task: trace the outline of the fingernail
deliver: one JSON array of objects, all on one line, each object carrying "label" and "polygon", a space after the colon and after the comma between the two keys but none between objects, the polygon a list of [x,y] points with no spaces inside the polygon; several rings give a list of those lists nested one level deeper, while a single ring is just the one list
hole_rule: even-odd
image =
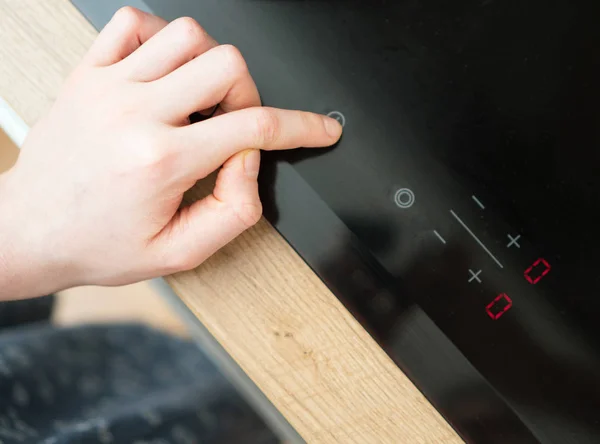
[{"label": "fingernail", "polygon": [[342,125],[335,119],[325,116],[323,116],[324,121],[325,129],[329,136],[337,138],[341,135],[342,129]]},{"label": "fingernail", "polygon": [[258,178],[260,167],[260,151],[254,149],[247,151],[244,157],[244,166],[245,174],[250,178],[254,179]]}]

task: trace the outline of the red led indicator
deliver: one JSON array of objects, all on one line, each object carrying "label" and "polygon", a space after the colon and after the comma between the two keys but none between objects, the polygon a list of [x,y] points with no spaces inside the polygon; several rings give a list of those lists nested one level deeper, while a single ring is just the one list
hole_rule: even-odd
[{"label": "red led indicator", "polygon": [[512,307],[512,301],[507,294],[503,293],[498,295],[495,299],[486,306],[486,311],[489,316],[494,320],[498,319]]},{"label": "red led indicator", "polygon": [[530,267],[525,270],[524,276],[529,283],[533,284],[537,284],[551,269],[551,267],[545,259],[541,258],[535,261]]}]

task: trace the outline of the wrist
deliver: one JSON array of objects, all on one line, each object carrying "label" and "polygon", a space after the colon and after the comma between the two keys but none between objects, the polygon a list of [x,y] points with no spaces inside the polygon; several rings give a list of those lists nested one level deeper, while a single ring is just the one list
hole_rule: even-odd
[{"label": "wrist", "polygon": [[9,185],[8,177],[9,173],[0,174],[0,301],[7,299],[18,298],[20,291],[16,291],[20,287],[20,282],[22,278],[17,270],[17,261],[15,251],[15,234],[13,218],[12,206],[9,200],[10,193],[8,189]]},{"label": "wrist", "polygon": [[3,175],[0,175],[0,301],[11,298],[9,294],[14,284],[15,279],[12,262],[13,250],[14,248],[10,239],[10,233],[8,227],[6,213],[7,213],[6,204],[2,191],[3,185]]},{"label": "wrist", "polygon": [[36,214],[28,214],[26,202],[19,198],[19,191],[14,182],[11,172],[4,174],[0,175],[0,301],[11,299],[21,299],[41,296],[69,287],[68,274],[63,266],[50,255],[45,253],[46,246],[43,238],[35,228],[44,222],[40,220],[32,221]]}]

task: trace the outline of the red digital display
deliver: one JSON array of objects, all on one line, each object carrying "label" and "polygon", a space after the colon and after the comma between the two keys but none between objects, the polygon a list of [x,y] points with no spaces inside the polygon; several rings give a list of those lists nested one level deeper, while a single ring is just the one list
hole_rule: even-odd
[{"label": "red digital display", "polygon": [[495,299],[486,306],[486,311],[489,316],[494,320],[498,319],[512,307],[512,301],[507,294],[503,293],[498,295]]},{"label": "red digital display", "polygon": [[537,284],[545,275],[549,273],[551,267],[547,261],[543,258],[539,258],[528,268],[525,270],[524,275],[527,281],[532,284]]}]

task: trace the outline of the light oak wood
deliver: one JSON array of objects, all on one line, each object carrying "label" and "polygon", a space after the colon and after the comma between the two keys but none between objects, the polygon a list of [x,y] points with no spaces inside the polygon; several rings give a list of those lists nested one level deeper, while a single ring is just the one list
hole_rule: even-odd
[{"label": "light oak wood", "polygon": [[145,324],[172,334],[184,337],[189,337],[188,327],[174,312],[171,306],[152,287],[149,282],[141,282],[136,284],[120,287],[80,287],[67,290],[58,294],[56,306],[53,311],[53,322],[58,325],[67,326],[86,324],[129,323],[133,322]]},{"label": "light oak wood", "polygon": [[5,132],[0,129],[0,173],[4,172],[13,166],[18,156],[18,149],[11,140]]},{"label": "light oak wood", "polygon": [[[380,443],[461,442],[452,429],[308,267],[265,220],[225,248],[196,270],[167,278],[175,291],[304,438],[309,442]],[[92,42],[96,32],[66,0],[0,0],[0,93],[29,124],[35,123],[55,98],[61,83]],[[205,195],[210,183],[204,183],[189,193],[189,200]]]}]

